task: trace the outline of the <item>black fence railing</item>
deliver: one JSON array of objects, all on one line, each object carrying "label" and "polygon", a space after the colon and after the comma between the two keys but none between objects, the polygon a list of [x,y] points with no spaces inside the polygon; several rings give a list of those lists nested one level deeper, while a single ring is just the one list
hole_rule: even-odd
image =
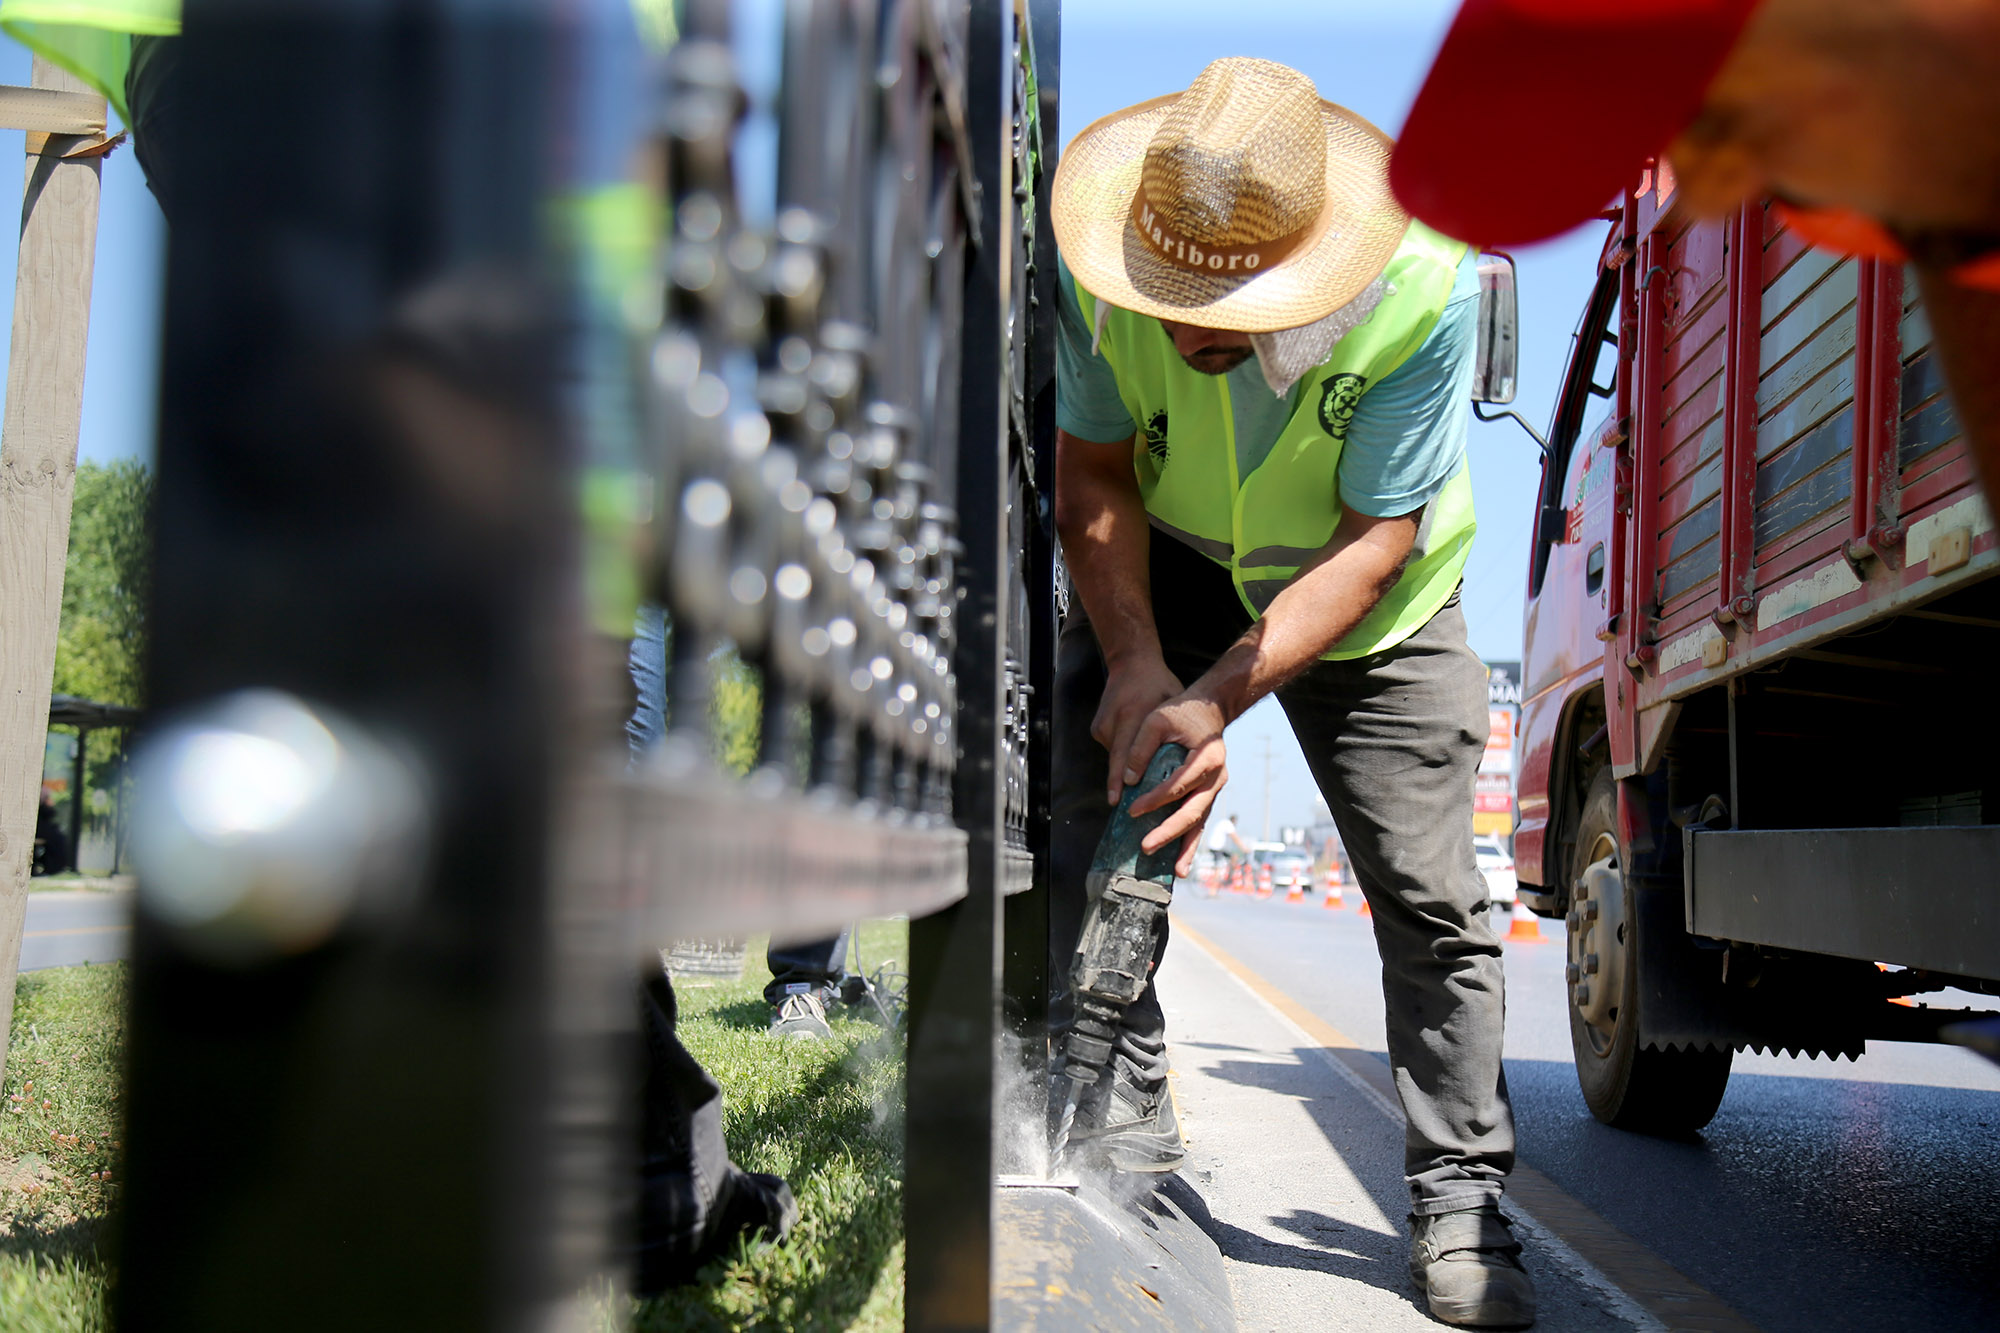
[{"label": "black fence railing", "polygon": [[[1057,566],[1052,527],[1054,265],[1046,196],[1055,153],[1059,0],[796,0],[785,7],[775,156],[744,151],[744,99],[726,0],[686,0],[644,111],[667,220],[653,284],[610,337],[550,277],[547,220],[578,155],[586,62],[571,7],[535,0],[488,6],[188,0],[175,112],[167,334],[160,421],[152,755],[154,843],[187,853],[143,868],[135,950],[119,1317],[126,1328],[545,1328],[564,1319],[593,1274],[616,1270],[632,1221],[631,982],[673,937],[779,928],[804,937],[874,914],[912,915],[906,1204],[909,1325],[981,1329],[990,1322],[996,1060],[1010,1022],[1034,1064],[1045,1051],[1047,724]],[[587,461],[651,479],[630,536],[644,589],[670,625],[665,741],[628,772],[613,662],[581,614],[577,369],[635,386],[624,455]],[[755,764],[739,779],[710,760],[712,657],[725,645],[756,671],[763,698]]]}]

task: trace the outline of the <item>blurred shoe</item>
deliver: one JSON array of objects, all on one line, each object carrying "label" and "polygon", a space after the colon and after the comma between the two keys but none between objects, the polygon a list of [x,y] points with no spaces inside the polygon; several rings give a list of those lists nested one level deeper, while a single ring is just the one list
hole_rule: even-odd
[{"label": "blurred shoe", "polygon": [[1426,1296],[1431,1315],[1450,1325],[1480,1328],[1524,1328],[1533,1324],[1537,1310],[1533,1281],[1520,1263],[1521,1244],[1512,1237],[1510,1224],[1495,1205],[1428,1216],[1412,1216],[1411,1277]]},{"label": "blurred shoe", "polygon": [[778,1175],[746,1172],[731,1161],[715,1184],[715,1197],[706,1200],[697,1193],[696,1178],[683,1168],[684,1163],[647,1162],[641,1178],[641,1231],[636,1278],[636,1293],[645,1298],[698,1281],[701,1268],[732,1255],[741,1240],[775,1243],[783,1240],[798,1222],[799,1210],[790,1185]]},{"label": "blurred shoe", "polygon": [[821,998],[813,988],[804,985],[797,990],[787,993],[775,1009],[768,1032],[773,1036],[817,1040],[829,1039],[832,1035]]}]

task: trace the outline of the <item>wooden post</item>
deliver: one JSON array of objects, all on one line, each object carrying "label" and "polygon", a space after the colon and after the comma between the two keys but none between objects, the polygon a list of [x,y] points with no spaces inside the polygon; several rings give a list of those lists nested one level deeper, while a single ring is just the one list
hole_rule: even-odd
[{"label": "wooden post", "polygon": [[[62,155],[90,136],[49,135],[27,162],[4,416],[0,416],[0,1064],[4,1063],[18,967],[46,737],[78,445],[100,182],[98,156],[65,159]],[[37,57],[32,86],[76,92],[91,91],[80,80]]]}]

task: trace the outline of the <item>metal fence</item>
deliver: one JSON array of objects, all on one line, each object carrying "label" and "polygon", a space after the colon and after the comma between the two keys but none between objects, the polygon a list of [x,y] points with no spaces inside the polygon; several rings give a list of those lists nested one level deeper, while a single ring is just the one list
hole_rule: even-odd
[{"label": "metal fence", "polygon": [[[744,102],[725,0],[687,0],[646,109],[668,222],[650,289],[612,337],[552,275],[546,220],[578,152],[584,42],[566,5],[189,0],[180,74],[161,416],[153,700],[155,772],[196,774],[153,808],[202,857],[143,879],[135,947],[120,1320],[128,1328],[545,1328],[563,1322],[591,1275],[615,1269],[632,1221],[631,983],[672,937],[780,927],[803,936],[890,911],[912,914],[906,1203],[909,1325],[984,1328],[990,1312],[995,1049],[1009,1021],[1038,1053],[1046,995],[1047,690],[1053,672],[1053,257],[1046,196],[1056,148],[1057,0],[791,0],[773,162],[742,151]],[[579,592],[591,485],[619,472],[649,479],[626,534],[644,585],[671,623],[666,741],[633,772],[623,765],[618,647],[588,630]],[[709,760],[710,658],[727,643],[763,682],[758,761],[740,780]],[[576,404],[607,379],[636,385],[624,458],[578,444]],[[316,755],[324,738],[325,781],[284,785]],[[758,171],[775,170],[774,207],[756,208]]]}]

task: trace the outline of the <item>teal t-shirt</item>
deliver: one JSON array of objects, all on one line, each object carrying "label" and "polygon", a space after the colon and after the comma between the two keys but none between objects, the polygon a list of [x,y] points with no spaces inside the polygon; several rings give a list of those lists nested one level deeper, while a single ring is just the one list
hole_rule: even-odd
[{"label": "teal t-shirt", "polygon": [[[1341,506],[1378,518],[1410,513],[1431,502],[1458,470],[1464,455],[1477,341],[1478,285],[1476,252],[1469,251],[1459,267],[1446,309],[1426,341],[1405,363],[1362,396],[1342,450],[1338,471]],[[1110,364],[1092,350],[1092,331],[1083,316],[1071,274],[1059,258],[1058,382],[1057,421],[1060,428],[1082,439],[1109,443],[1131,439],[1137,429],[1124,405]],[[1254,356],[1227,374],[1240,476],[1247,476],[1269,453],[1295,409],[1308,377],[1300,379],[1283,398],[1272,393]]]}]

